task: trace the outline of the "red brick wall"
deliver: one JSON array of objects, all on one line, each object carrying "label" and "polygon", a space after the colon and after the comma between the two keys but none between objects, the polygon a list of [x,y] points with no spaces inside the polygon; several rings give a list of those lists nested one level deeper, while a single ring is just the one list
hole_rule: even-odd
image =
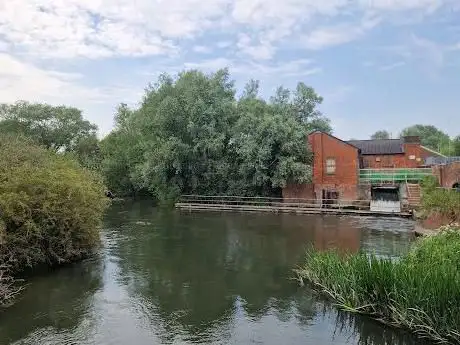
[{"label": "red brick wall", "polygon": [[[404,146],[404,154],[384,155],[363,155],[362,158],[363,164],[363,168],[377,169],[382,168],[416,168],[424,165],[424,160],[428,157],[434,155],[426,150],[422,148],[420,144],[416,143],[405,143]],[[409,156],[415,156],[415,159],[411,160]],[[380,158],[380,162],[377,161],[377,158]]]},{"label": "red brick wall", "polygon": [[[396,154],[394,155],[363,155],[362,158],[363,164],[363,168],[368,169],[393,168],[404,167],[405,165],[406,158],[404,154]],[[377,161],[378,157],[380,160],[380,162]]]},{"label": "red brick wall", "polygon": [[432,167],[433,173],[437,178],[439,182],[442,187],[448,188],[452,188],[455,183],[460,183],[460,162],[455,162],[445,165],[440,165]]},{"label": "red brick wall", "polygon": [[[316,132],[309,135],[308,140],[314,154],[313,181],[317,198],[322,198],[322,189],[338,191],[340,199],[357,199],[357,187],[359,179],[359,164],[358,149],[334,137],[324,133]],[[326,169],[326,159],[334,157],[336,164],[336,169],[335,174],[327,174]]]}]

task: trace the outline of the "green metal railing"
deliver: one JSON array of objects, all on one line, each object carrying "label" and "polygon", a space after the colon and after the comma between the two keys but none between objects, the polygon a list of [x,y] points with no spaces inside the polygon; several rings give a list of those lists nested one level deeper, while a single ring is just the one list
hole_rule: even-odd
[{"label": "green metal railing", "polygon": [[360,169],[360,182],[381,183],[399,183],[403,182],[416,183],[422,180],[424,177],[432,175],[432,171],[431,168],[415,168],[411,169]]}]

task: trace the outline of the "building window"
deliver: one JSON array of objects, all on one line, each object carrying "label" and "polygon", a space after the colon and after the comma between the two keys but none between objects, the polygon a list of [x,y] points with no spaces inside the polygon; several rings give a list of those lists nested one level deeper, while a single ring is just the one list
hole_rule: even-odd
[{"label": "building window", "polygon": [[335,158],[330,158],[326,159],[326,173],[329,174],[335,174],[336,170],[336,162]]}]

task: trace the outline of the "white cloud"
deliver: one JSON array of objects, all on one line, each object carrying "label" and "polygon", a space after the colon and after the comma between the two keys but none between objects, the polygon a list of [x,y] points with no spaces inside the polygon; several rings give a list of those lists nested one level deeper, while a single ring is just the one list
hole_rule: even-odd
[{"label": "white cloud", "polygon": [[233,42],[231,41],[221,41],[217,43],[217,47],[220,48],[226,48],[232,46]]},{"label": "white cloud", "polygon": [[210,59],[197,62],[188,62],[181,66],[171,67],[168,69],[172,72],[176,72],[184,69],[198,69],[206,71],[215,71],[219,69],[228,67],[231,73],[243,77],[244,79],[253,78],[267,78],[275,75],[280,78],[285,77],[299,77],[317,74],[322,72],[321,68],[315,65],[313,61],[306,59],[301,59],[276,63],[257,63],[249,61],[240,61],[223,58],[218,58],[214,59]]},{"label": "white cloud", "polygon": [[[125,61],[146,61],[142,60],[115,60],[128,69],[127,74],[106,76],[115,69],[108,68],[105,75],[93,77],[90,72],[84,72],[89,59],[106,59],[122,57],[162,56],[151,61],[156,65],[155,71],[175,71],[186,68],[198,68],[210,71],[229,66],[231,72],[245,79],[253,78],[278,80],[283,77],[300,77],[321,73],[321,67],[307,59],[290,60],[282,51],[284,45],[317,50],[354,41],[366,36],[378,23],[384,23],[393,16],[405,17],[409,13],[414,13],[423,18],[444,7],[460,10],[457,0],[233,0],[0,0],[0,101],[11,102],[20,99],[75,105],[88,110],[94,120],[108,115],[95,109],[113,109],[119,101],[131,102],[139,99],[145,79],[139,72],[139,67],[134,67]],[[414,36],[395,61],[419,58],[441,66],[446,52],[460,49],[458,45],[443,46]],[[209,59],[201,60],[187,54],[189,46],[194,53],[209,54]],[[184,60],[188,61],[177,68],[170,65]],[[130,81],[124,80],[124,75],[130,75]],[[73,73],[76,66],[78,73]]]},{"label": "white cloud", "polygon": [[51,70],[43,70],[29,64],[23,62],[7,54],[0,53],[0,87],[2,91],[0,94],[0,102],[13,102],[19,99],[37,101],[41,99],[58,98],[64,97],[67,92],[82,94],[87,95],[84,89],[77,88],[70,82],[81,77],[77,74],[68,74]]},{"label": "white cloud", "polygon": [[114,107],[121,101],[132,105],[139,100],[143,92],[143,88],[135,88],[124,85],[119,85],[92,87],[88,87],[82,84],[84,76],[77,73],[70,73],[47,69],[42,69],[4,53],[0,53],[0,102],[11,103],[21,100],[33,102],[47,102],[51,104],[64,104],[85,110],[86,117],[99,125],[105,134],[111,128],[111,120],[107,121],[107,114],[111,114]]},{"label": "white cloud", "polygon": [[350,24],[350,23],[316,29],[303,38],[303,43],[306,48],[314,50],[318,50],[350,42],[363,36],[368,31],[374,28],[381,21],[377,17],[365,19],[359,24]]},{"label": "white cloud", "polygon": [[382,71],[389,71],[403,66],[406,65],[406,62],[402,61],[399,61],[394,63],[381,66],[380,69]]},{"label": "white cloud", "polygon": [[270,42],[266,40],[260,41],[254,44],[252,38],[248,35],[242,32],[239,36],[237,46],[241,53],[247,55],[256,60],[268,60],[272,58],[275,52],[274,48]]},{"label": "white cloud", "polygon": [[362,35],[363,28],[353,30],[347,34],[343,32],[339,33],[340,25],[334,28],[317,28],[322,19],[335,18],[345,14],[364,16],[370,13],[376,13],[380,16],[397,12],[418,11],[427,15],[444,6],[454,6],[456,0],[286,0],[282,2],[275,0],[77,0],[49,0],[45,2],[36,0],[21,0],[7,1],[0,1],[0,36],[9,43],[14,43],[17,49],[24,53],[32,54],[38,57],[69,58],[77,57],[100,58],[115,56],[134,56],[167,55],[177,52],[180,46],[180,39],[193,39],[212,30],[225,30],[236,34],[240,32],[253,32],[251,43],[242,45],[242,52],[255,58],[269,59],[273,56],[277,44],[282,40],[303,31],[305,25],[317,30],[311,33],[307,43],[313,47],[321,47],[327,42],[345,43]]},{"label": "white cloud", "polygon": [[13,1],[1,1],[0,6],[0,35],[10,42],[14,42],[29,51],[43,57],[54,57],[65,58],[78,57],[101,58],[116,55],[135,56],[167,54],[176,48],[171,39],[189,37],[211,26],[215,18],[221,17],[224,13],[227,0],[210,0],[206,1],[192,0],[159,0],[155,1],[143,0],[134,1],[126,0],[52,0],[43,5],[34,0],[17,0]]},{"label": "white cloud", "polygon": [[198,45],[199,46],[194,46],[193,49],[194,52],[205,54],[208,54],[212,52],[212,50],[211,48],[206,46]]}]

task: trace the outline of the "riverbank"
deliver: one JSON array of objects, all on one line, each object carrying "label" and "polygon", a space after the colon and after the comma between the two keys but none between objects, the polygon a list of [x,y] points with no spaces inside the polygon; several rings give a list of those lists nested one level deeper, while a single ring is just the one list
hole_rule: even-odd
[{"label": "riverbank", "polygon": [[421,337],[426,337],[442,342],[460,343],[460,315],[456,312],[460,301],[460,273],[458,269],[460,262],[460,231],[458,227],[447,226],[440,229],[436,235],[421,239],[410,249],[409,253],[397,260],[364,254],[342,255],[335,251],[319,252],[309,251],[305,266],[298,271],[299,278],[310,283],[319,290],[334,300],[344,310],[367,315],[386,324],[401,328],[406,328]]}]

